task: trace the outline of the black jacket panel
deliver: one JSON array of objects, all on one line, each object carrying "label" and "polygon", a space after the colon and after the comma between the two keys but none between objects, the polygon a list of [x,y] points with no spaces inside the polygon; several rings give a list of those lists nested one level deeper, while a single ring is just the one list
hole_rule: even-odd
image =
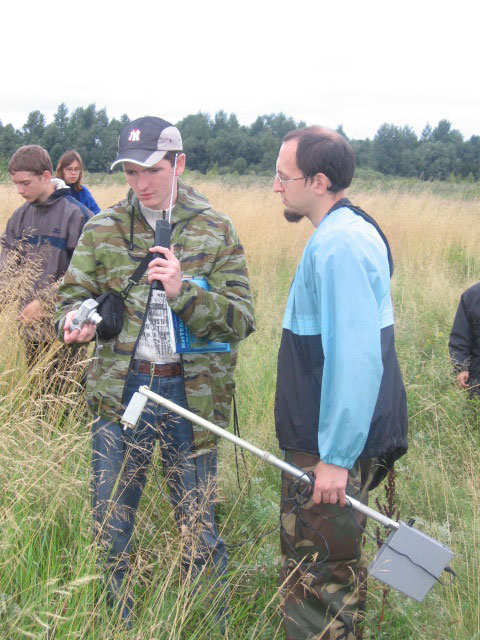
[{"label": "black jacket panel", "polygon": [[[284,450],[294,450],[319,456],[318,439],[318,432],[321,390],[323,373],[324,357],[320,336],[299,336],[284,328],[278,357],[277,374],[277,388],[275,402],[275,415],[276,431],[280,447]],[[394,327],[392,325],[381,330],[381,345],[384,370],[377,400],[370,426],[369,434],[360,458],[378,458],[381,465],[375,477],[374,487],[384,477],[395,461],[407,452],[408,444],[407,440],[408,422],[406,395],[395,349],[394,338]]]},{"label": "black jacket panel", "polygon": [[455,372],[466,371],[470,373],[470,384],[477,383],[480,378],[480,282],[467,289],[462,295],[455,317],[449,339],[449,352],[454,366]]}]

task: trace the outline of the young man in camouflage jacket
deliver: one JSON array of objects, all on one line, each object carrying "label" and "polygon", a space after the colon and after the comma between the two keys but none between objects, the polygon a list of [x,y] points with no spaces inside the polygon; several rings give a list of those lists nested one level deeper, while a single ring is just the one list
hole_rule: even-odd
[{"label": "young man in camouflage jacket", "polygon": [[[59,291],[58,322],[59,334],[67,344],[95,339],[96,325],[86,323],[81,330],[71,330],[70,324],[82,302],[111,290],[121,292],[145,255],[163,253],[159,258],[153,255],[145,275],[129,292],[124,305],[125,315],[122,333],[108,341],[97,340],[95,355],[87,382],[87,399],[96,419],[93,428],[93,513],[99,539],[107,551],[108,596],[111,603],[121,603],[121,616],[128,620],[132,604],[130,596],[119,593],[128,566],[126,561],[136,513],[156,439],[160,441],[163,464],[177,523],[184,536],[183,570],[196,577],[210,560],[214,563],[221,586],[228,556],[215,524],[216,445],[210,434],[148,402],[137,429],[124,431],[118,420],[137,387],[143,385],[225,428],[229,421],[238,343],[255,329],[246,264],[242,247],[230,220],[223,214],[213,210],[205,198],[178,179],[186,166],[180,134],[171,124],[158,118],[146,117],[134,121],[123,130],[119,138],[119,152],[113,166],[121,161],[130,190],[125,200],[95,216],[86,226]],[[180,356],[172,350],[168,336],[167,303],[195,336],[230,343],[230,352],[184,354]],[[170,201],[174,204],[171,211],[172,237],[170,250],[154,246],[155,219],[168,216]],[[207,279],[209,291],[191,281],[191,277]],[[154,291],[150,285],[160,280],[165,291]]]}]

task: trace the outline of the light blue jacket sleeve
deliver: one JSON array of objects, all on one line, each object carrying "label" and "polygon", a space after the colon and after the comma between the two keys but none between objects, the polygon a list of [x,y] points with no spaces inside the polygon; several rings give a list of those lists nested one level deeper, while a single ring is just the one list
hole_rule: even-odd
[{"label": "light blue jacket sleeve", "polygon": [[381,351],[381,321],[379,308],[385,296],[385,273],[385,258],[377,248],[367,248],[367,253],[361,243],[343,234],[317,247],[312,256],[316,279],[319,285],[316,290],[321,316],[322,345],[325,357],[322,383],[319,423],[319,450],[321,458],[324,462],[347,468],[351,468],[363,449],[368,434],[380,387],[383,370]]}]

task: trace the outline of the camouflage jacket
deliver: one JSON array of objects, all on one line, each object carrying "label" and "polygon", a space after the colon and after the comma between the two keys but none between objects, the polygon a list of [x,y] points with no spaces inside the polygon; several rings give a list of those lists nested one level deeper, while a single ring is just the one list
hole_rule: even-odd
[{"label": "camouflage jacket", "polygon": [[[188,281],[183,282],[179,295],[168,303],[195,335],[232,344],[230,353],[183,354],[182,358],[183,376],[189,410],[223,427],[228,426],[234,383],[233,377],[239,342],[255,330],[252,304],[244,252],[231,222],[224,214],[213,210],[207,200],[192,188],[179,181],[177,201],[172,212],[172,241],[176,257],[180,260],[183,276],[206,277],[211,289],[207,291]],[[75,309],[87,298],[95,297],[109,290],[122,291],[133,272],[153,244],[154,232],[141,213],[137,199],[131,190],[125,200],[95,216],[87,223],[59,289],[56,323],[59,337],[63,338],[63,326],[66,314]],[[138,285],[131,288],[125,303],[125,317],[123,329],[117,337],[104,342],[97,339],[97,347],[87,380],[87,399],[92,410],[103,417],[117,420],[123,412],[123,398],[125,383],[150,297],[150,287],[144,274]],[[213,441],[213,436],[194,425],[196,446],[204,446]]]}]

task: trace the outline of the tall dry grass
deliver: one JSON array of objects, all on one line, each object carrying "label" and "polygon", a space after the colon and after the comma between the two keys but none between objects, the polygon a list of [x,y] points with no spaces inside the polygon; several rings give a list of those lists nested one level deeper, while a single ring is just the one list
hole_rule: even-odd
[{"label": "tall dry grass", "polygon": [[[410,420],[410,451],[397,465],[396,498],[403,520],[415,515],[419,528],[454,549],[457,581],[435,586],[423,604],[416,603],[391,591],[381,626],[382,586],[371,581],[365,637],[394,640],[414,638],[472,640],[480,637],[479,499],[479,420],[454,385],[445,345],[461,291],[480,278],[480,203],[437,197],[431,194],[357,190],[350,198],[376,218],[390,239],[396,265],[393,286],[399,356],[408,392]],[[106,611],[92,544],[88,495],[89,457],[89,418],[76,385],[60,398],[51,392],[37,393],[33,372],[27,372],[16,330],[14,304],[4,304],[0,313],[0,481],[2,489],[0,500],[0,638],[120,638],[128,635]],[[232,218],[246,250],[255,302],[258,331],[241,346],[236,386],[242,436],[275,452],[273,405],[276,354],[280,336],[281,319],[290,281],[307,238],[314,231],[307,222],[291,226],[283,220],[281,202],[262,185],[237,186],[220,181],[195,179],[196,186]],[[230,546],[229,599],[232,617],[228,637],[238,640],[283,638],[277,606],[278,541],[276,531],[256,542],[241,543],[274,529],[278,520],[278,472],[247,457],[249,486],[242,461],[239,468],[241,489],[237,487],[234,453],[229,444],[221,443],[219,471],[219,517],[223,535]],[[212,596],[207,587],[193,592],[179,578],[180,541],[174,525],[160,472],[153,470],[142,501],[135,536],[131,584],[136,600],[136,624],[129,638],[217,638]],[[122,185],[97,184],[93,193],[102,208],[120,200],[126,191]],[[1,185],[0,227],[4,226],[12,210],[22,202],[10,186]],[[372,497],[384,503],[382,487]],[[367,542],[368,555],[374,556],[374,543]],[[47,359],[37,367],[48,367]]]}]

